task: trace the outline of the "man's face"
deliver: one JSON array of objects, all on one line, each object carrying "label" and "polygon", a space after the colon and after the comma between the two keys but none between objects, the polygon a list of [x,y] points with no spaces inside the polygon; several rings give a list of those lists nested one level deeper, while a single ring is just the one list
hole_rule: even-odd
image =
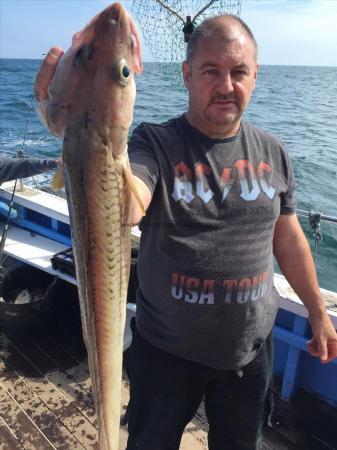
[{"label": "man's face", "polygon": [[192,125],[211,137],[224,137],[234,135],[239,130],[241,116],[247,107],[254,87],[258,68],[254,54],[254,46],[250,39],[244,35],[240,35],[237,39],[229,43],[225,43],[218,40],[205,38],[198,43],[193,59],[190,63],[184,62],[183,69],[184,83],[189,92],[189,109],[187,115]]}]

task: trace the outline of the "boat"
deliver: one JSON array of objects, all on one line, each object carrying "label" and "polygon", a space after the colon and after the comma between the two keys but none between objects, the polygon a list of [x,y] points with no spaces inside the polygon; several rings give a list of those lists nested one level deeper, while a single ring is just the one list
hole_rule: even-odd
[{"label": "boat", "polygon": [[[75,273],[72,257],[69,217],[66,199],[43,190],[24,185],[17,189],[10,207],[15,182],[7,182],[0,186],[0,226],[3,230],[10,211],[10,217],[4,249],[6,266],[4,278],[21,270],[28,272],[25,276],[28,284],[36,277],[41,283],[40,297],[29,303],[16,304],[0,301],[0,417],[0,449],[38,448],[87,449],[95,448],[97,429],[85,349],[82,339]],[[262,448],[289,449],[337,449],[337,360],[325,365],[309,355],[306,346],[310,333],[306,309],[282,275],[275,274],[274,284],[282,299],[273,332],[275,348],[274,365],[274,421],[265,427]],[[132,266],[129,286],[124,344],[126,368],[129,348],[132,340],[131,322],[135,315],[136,263],[140,234],[138,227],[132,227]],[[194,419],[186,428],[180,450],[207,449],[207,421],[202,404]],[[337,293],[321,289],[331,321],[337,329]],[[129,396],[127,374],[126,370],[123,376],[123,385],[121,418],[125,413]],[[120,450],[126,447],[127,426],[121,425]],[[22,271],[19,279],[10,285],[18,288],[23,278]]]}]

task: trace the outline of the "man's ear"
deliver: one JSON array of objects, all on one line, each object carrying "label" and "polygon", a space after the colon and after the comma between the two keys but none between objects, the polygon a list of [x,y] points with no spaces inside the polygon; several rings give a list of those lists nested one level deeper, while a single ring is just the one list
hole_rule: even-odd
[{"label": "man's ear", "polygon": [[189,63],[185,60],[182,64],[182,69],[184,84],[186,88],[188,88],[190,80],[191,72]]},{"label": "man's ear", "polygon": [[254,75],[254,80],[253,91],[255,88],[256,83],[259,67],[259,66],[260,65],[256,64],[256,67]]}]

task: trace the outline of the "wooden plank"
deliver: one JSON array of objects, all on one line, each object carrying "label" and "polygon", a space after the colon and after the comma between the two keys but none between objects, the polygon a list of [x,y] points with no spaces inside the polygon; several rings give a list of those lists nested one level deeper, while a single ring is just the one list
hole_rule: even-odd
[{"label": "wooden plank", "polygon": [[[86,366],[73,359],[72,357],[55,343],[47,338],[33,344],[36,349],[42,353],[55,364],[56,369],[48,371],[48,380],[58,388],[86,418],[92,424],[97,428],[97,419],[95,415],[95,411],[91,391],[91,382],[89,372]],[[39,360],[39,369],[44,372],[44,368]],[[34,359],[31,360],[35,363]]]},{"label": "wooden plank", "polygon": [[[62,330],[54,336],[51,335],[50,338],[52,345],[57,345],[70,355],[73,359],[80,363],[81,362],[86,362],[87,357],[87,353],[86,348],[84,343],[80,326],[70,328],[67,326],[66,332],[61,333]],[[80,324],[80,316],[78,316],[78,320]],[[64,331],[64,327],[62,324],[63,331]],[[88,373],[89,373],[88,367],[87,369]]]},{"label": "wooden plank", "polygon": [[207,437],[208,429],[208,425],[201,421],[199,417],[195,416],[192,420],[186,427],[183,434],[181,443],[180,450],[186,450],[197,449],[204,450],[208,449]]},{"label": "wooden plank", "polygon": [[15,435],[10,429],[5,422],[3,418],[0,417],[0,450],[22,450],[24,447],[20,445]]},{"label": "wooden plank", "polygon": [[6,423],[8,428],[17,438],[19,442],[23,445],[26,450],[35,450],[40,449],[42,450],[55,449],[48,440],[38,429],[23,409],[15,400],[2,384],[0,384],[0,415]]},{"label": "wooden plank", "polygon": [[[14,345],[10,343],[8,347],[11,353],[11,364],[16,367],[16,372],[34,393],[62,423],[77,440],[81,443],[84,448],[92,448],[92,443],[96,441],[97,432],[96,428],[88,421],[78,408],[78,404],[67,397],[66,393],[62,387],[62,382],[60,387],[55,384],[49,379],[49,375],[46,371],[50,371],[54,370],[57,374],[57,368],[53,362],[35,348],[23,342]],[[63,382],[64,374],[59,374]],[[68,380],[70,385],[72,381]]]},{"label": "wooden plank", "polygon": [[80,449],[84,448],[69,432],[58,419],[30,388],[25,381],[12,370],[5,366],[4,362],[0,359],[0,381],[2,385],[12,397],[20,406],[39,431],[50,443],[54,447],[65,450],[69,448]]},{"label": "wooden plank", "polygon": [[[37,450],[47,450],[51,448],[66,450],[72,450],[78,448],[90,450],[97,448],[96,437],[92,436],[92,442],[88,439],[80,445],[77,436],[72,436],[73,428],[69,430],[64,424],[64,408],[48,408],[61,399],[50,394],[50,399],[42,396],[41,391],[45,392],[52,388],[63,398],[63,387],[51,384],[48,380],[50,371],[65,374],[79,384],[83,376],[88,381],[88,369],[84,358],[80,363],[82,367],[77,373],[75,369],[77,360],[63,348],[67,341],[66,337],[62,338],[63,344],[57,346],[57,339],[53,344],[53,339],[45,337],[45,347],[41,343],[43,339],[35,341],[38,344],[26,343],[13,345],[10,341],[0,335],[0,355],[4,363],[0,368],[0,383],[5,384],[4,388],[0,388],[0,415],[6,422],[0,420],[0,450],[21,450],[25,448]],[[305,437],[307,427],[303,427],[303,407],[296,417],[290,415],[288,410],[276,417],[274,428],[265,430],[261,450],[288,450],[298,448],[319,448],[312,445],[314,437]],[[208,427],[202,404],[196,416],[187,427],[183,435],[180,450],[207,450],[207,431]],[[315,432],[315,446],[319,437],[321,442],[326,441],[331,445],[334,440],[331,438],[334,428],[332,424],[336,422],[333,416],[323,433]],[[129,389],[128,382],[124,379],[122,383],[122,397],[121,412],[123,415],[129,399]],[[120,427],[120,443],[119,450],[125,450],[128,435],[127,427]],[[74,352],[80,351],[77,356],[83,357],[83,343],[74,336]],[[43,363],[40,368],[35,364],[35,360],[29,359],[35,352],[36,356],[41,353],[40,358]],[[55,349],[50,352],[55,360],[52,360],[42,352],[55,345]],[[323,440],[331,430],[329,439]],[[283,402],[290,409],[291,405],[287,402]],[[325,416],[322,415],[322,422],[326,422]],[[90,379],[86,389],[90,390]],[[42,372],[42,367],[47,368],[46,372]],[[62,352],[66,352],[66,356],[62,356]],[[315,417],[316,424],[319,413]],[[307,445],[301,446],[304,441]],[[306,407],[306,412],[311,409]],[[75,366],[72,367],[72,359]],[[22,355],[25,350],[26,354]]]}]

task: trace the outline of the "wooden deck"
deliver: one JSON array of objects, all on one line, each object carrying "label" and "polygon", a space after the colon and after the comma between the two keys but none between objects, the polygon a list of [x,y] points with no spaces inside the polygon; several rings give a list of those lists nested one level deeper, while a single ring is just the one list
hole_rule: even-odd
[{"label": "wooden deck", "polygon": [[[91,386],[84,345],[82,340],[78,306],[75,296],[75,287],[68,285],[68,292],[60,297],[54,312],[52,323],[48,324],[47,330],[35,330],[37,336],[20,340],[0,334],[0,450],[26,449],[35,450],[58,449],[66,450],[85,449],[97,449],[97,424],[91,392]],[[312,450],[337,449],[337,412],[319,403],[313,403],[303,392],[291,403],[281,401],[275,389],[276,408],[273,427],[265,429],[262,449],[294,449]],[[207,422],[201,405],[197,414],[185,431],[180,450],[207,450]],[[124,413],[128,400],[128,384],[126,375],[123,380],[121,415]],[[120,427],[120,450],[125,449],[127,438],[127,427]]]}]

